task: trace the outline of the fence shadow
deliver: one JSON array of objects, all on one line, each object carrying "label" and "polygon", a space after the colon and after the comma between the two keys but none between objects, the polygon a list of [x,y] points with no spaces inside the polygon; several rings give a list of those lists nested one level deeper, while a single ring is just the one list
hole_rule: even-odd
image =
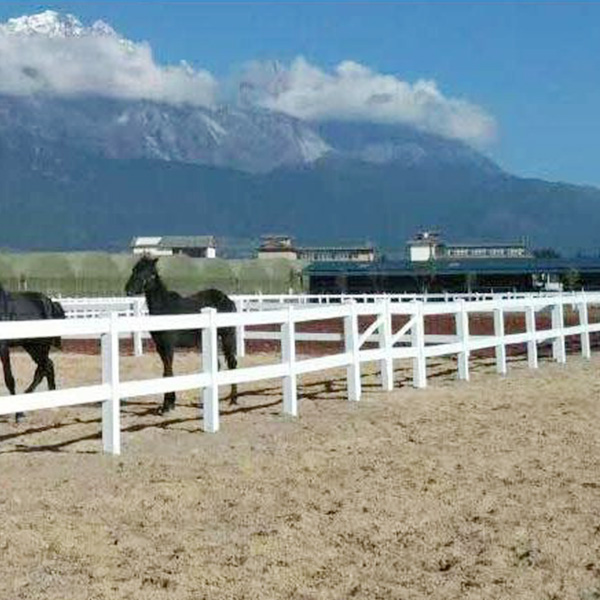
[{"label": "fence shadow", "polygon": [[[19,453],[54,452],[60,452],[64,449],[79,443],[89,441],[102,441],[102,431],[97,431],[90,434],[82,435],[55,443],[34,445],[16,444],[14,448],[0,451],[0,456],[4,454]],[[121,428],[121,433],[133,433],[151,429],[158,429],[167,430],[174,426],[189,423],[198,423],[199,415],[189,417],[170,418],[148,422],[132,424]],[[29,429],[0,437],[0,442],[22,437],[55,429],[59,430],[67,427],[82,424],[91,424],[96,423],[101,424],[101,418],[84,420],[77,419],[70,422]],[[224,417],[238,413],[244,413],[266,409],[281,404],[280,399],[275,401],[247,406],[238,406],[233,409],[220,411],[220,415]],[[204,434],[203,428],[199,427],[191,429],[178,429],[178,431],[193,434]],[[156,415],[156,410],[131,412],[131,416],[142,416]],[[97,454],[102,452],[101,447],[93,450],[73,450],[74,453]],[[189,408],[191,405],[182,405]]]},{"label": "fence shadow", "polygon": [[[159,418],[157,414],[159,403],[149,407],[149,403],[136,400],[123,400],[123,415],[134,418],[156,417],[154,420],[131,424],[121,428],[121,433],[134,433],[150,429],[158,429],[167,430],[179,425],[200,422],[200,413],[189,417]],[[49,444],[28,445],[23,443],[17,443],[10,449],[0,450],[0,454],[41,453],[47,452],[56,453],[69,449],[70,452],[82,454],[102,454],[101,442],[102,434],[100,426],[98,431]],[[344,375],[307,382],[298,381],[298,399],[311,401],[346,400],[347,381]],[[269,409],[282,404],[282,392],[281,383],[259,389],[241,390],[238,394],[238,398],[261,397],[269,401],[248,405],[230,405],[219,411],[222,418]],[[91,418],[74,417],[69,421],[28,428],[0,435],[0,444],[53,430],[60,431],[76,426],[97,424],[101,426],[102,418],[100,416]],[[457,369],[455,365],[448,367],[448,360],[432,362],[428,366],[428,379],[447,379],[456,375]],[[410,386],[412,382],[412,375],[409,368],[405,366],[394,369],[394,390]],[[475,372],[493,368],[495,364],[495,358],[474,357],[470,364],[470,371]],[[98,449],[71,449],[74,445],[90,441],[98,441]],[[379,382],[362,382],[362,389],[373,391],[382,391]],[[193,434],[204,434],[203,430],[199,424],[194,428],[177,428],[178,431]],[[507,358],[508,363],[526,362],[526,355],[514,355]],[[177,402],[177,408],[196,408],[200,411],[200,403],[185,403]],[[377,373],[371,373],[365,377],[371,378],[376,377]],[[99,405],[88,405],[96,410],[100,410]],[[12,416],[3,421],[6,423]]]}]

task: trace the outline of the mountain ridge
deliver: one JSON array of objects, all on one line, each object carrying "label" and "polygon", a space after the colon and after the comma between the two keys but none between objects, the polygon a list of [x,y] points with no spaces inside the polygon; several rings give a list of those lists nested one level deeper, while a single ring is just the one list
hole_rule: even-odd
[{"label": "mountain ridge", "polygon": [[525,236],[537,247],[551,246],[572,253],[582,250],[598,250],[593,241],[600,226],[600,190],[533,179],[521,179],[499,171],[492,176],[472,166],[423,165],[374,164],[354,159],[324,158],[313,163],[275,169],[265,173],[251,173],[229,168],[144,159],[107,159],[63,147],[41,150],[28,140],[7,149],[0,137],[0,234],[2,248],[72,250],[91,249],[124,250],[133,236],[153,234],[212,234],[219,237],[255,239],[271,230],[291,234],[302,244],[334,243],[342,239],[368,239],[384,250],[402,251],[405,242],[419,227],[436,225],[448,240],[516,239]]}]

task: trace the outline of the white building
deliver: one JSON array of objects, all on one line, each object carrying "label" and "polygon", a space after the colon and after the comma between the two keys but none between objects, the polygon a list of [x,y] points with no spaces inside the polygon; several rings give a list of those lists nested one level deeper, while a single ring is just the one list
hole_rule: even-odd
[{"label": "white building", "polygon": [[133,254],[148,254],[154,256],[162,256],[185,255],[197,258],[216,258],[216,246],[214,236],[173,236],[151,237],[147,236],[145,237],[137,237],[133,239],[130,246],[132,249]]},{"label": "white building", "polygon": [[505,243],[506,242],[460,243],[447,244],[441,242],[439,232],[424,231],[419,233],[412,239],[407,242],[408,255],[411,262],[427,262],[431,260],[490,259],[501,259],[532,258],[533,255],[524,241]]},{"label": "white building", "polygon": [[416,234],[414,238],[408,241],[407,245],[410,262],[426,262],[434,259],[438,257],[440,247],[439,236],[437,232],[424,231]]}]

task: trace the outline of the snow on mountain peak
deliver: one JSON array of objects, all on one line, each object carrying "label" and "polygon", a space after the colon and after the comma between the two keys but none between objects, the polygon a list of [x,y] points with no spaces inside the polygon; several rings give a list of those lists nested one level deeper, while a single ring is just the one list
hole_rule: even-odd
[{"label": "snow on mountain peak", "polygon": [[97,21],[91,25],[83,24],[75,15],[48,10],[40,13],[13,18],[0,24],[0,53],[2,64],[0,83],[0,93],[21,96],[39,94],[72,97],[77,95],[150,100],[182,105],[212,106],[216,95],[217,83],[210,73],[184,64],[163,66],[155,61],[150,43],[128,40],[103,21]]},{"label": "snow on mountain peak", "polygon": [[87,28],[73,14],[64,14],[50,9],[40,13],[13,18],[0,25],[0,31],[9,34],[24,36],[44,36],[54,38],[63,38],[89,36],[117,36],[116,32],[107,24],[100,19]]}]

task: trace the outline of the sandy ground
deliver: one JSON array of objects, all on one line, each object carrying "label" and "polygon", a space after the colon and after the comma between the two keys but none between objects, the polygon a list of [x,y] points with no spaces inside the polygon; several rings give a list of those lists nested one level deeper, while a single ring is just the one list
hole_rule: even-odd
[{"label": "sandy ground", "polygon": [[[397,390],[382,393],[373,369],[365,369],[363,401],[347,403],[342,370],[302,379],[299,419],[281,416],[281,389],[278,381],[244,387],[238,409],[222,403],[222,431],[214,435],[202,433],[196,394],[181,394],[176,411],[164,417],[153,414],[159,398],[145,398],[128,403],[123,411],[123,454],[117,458],[101,454],[100,409],[96,406],[34,412],[18,427],[7,418],[0,418],[0,599],[268,599],[272,598],[311,599],[560,599],[591,600],[600,598],[600,458],[599,425],[600,357],[596,354],[590,363],[570,355],[566,367],[543,360],[535,373],[520,359],[511,359],[508,377],[497,376],[489,359],[473,361],[471,383],[457,382],[453,361],[431,361],[428,390],[409,388],[407,364],[396,369]],[[99,380],[99,357],[56,353],[55,360],[62,386]],[[122,358],[124,378],[160,373],[156,355]],[[199,358],[187,354],[178,358],[178,373],[197,369]],[[22,381],[30,376],[28,358],[15,354],[15,368]],[[245,358],[245,364],[273,360],[265,355]]]}]

